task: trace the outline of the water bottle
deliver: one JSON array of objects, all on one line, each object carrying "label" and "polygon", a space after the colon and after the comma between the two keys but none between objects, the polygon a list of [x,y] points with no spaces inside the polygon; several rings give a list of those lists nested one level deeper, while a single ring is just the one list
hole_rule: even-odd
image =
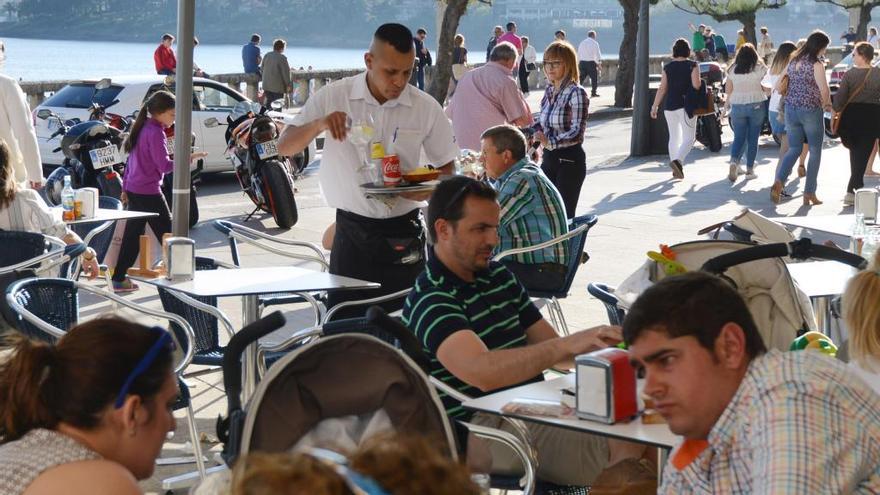
[{"label": "water bottle", "polygon": [[850,251],[854,254],[861,256],[865,237],[867,234],[867,229],[865,224],[864,215],[861,213],[855,213],[855,220],[851,236]]},{"label": "water bottle", "polygon": [[61,195],[62,209],[63,207],[62,219],[65,221],[71,221],[76,220],[75,205],[75,194],[71,184],[71,175],[64,176],[64,186]]}]

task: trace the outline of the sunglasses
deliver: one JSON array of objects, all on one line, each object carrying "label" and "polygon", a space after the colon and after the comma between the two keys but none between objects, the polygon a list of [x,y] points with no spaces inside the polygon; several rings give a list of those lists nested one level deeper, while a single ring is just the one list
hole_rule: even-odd
[{"label": "sunglasses", "polygon": [[153,331],[159,333],[159,337],[150,348],[127,377],[115,401],[114,406],[117,410],[122,407],[130,389],[134,381],[148,369],[153,363],[162,349],[167,348],[173,351],[174,347],[174,343],[169,332],[159,327],[152,327]]}]

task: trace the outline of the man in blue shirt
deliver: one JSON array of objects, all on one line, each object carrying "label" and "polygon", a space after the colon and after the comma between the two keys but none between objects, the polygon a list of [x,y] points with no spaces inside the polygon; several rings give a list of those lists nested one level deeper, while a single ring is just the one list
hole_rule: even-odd
[{"label": "man in blue shirt", "polygon": [[258,34],[253,34],[250,42],[242,47],[242,60],[245,74],[254,74],[261,75],[261,71],[260,66],[262,61],[261,50],[259,46],[262,37]]},{"label": "man in blue shirt", "polygon": [[[507,124],[489,128],[481,136],[482,151],[481,158],[488,176],[493,181],[501,208],[501,216],[498,230],[499,242],[495,254],[512,249],[527,247],[549,241],[568,232],[568,227],[563,200],[559,192],[538,166],[530,162],[526,154],[526,138],[519,129]],[[529,291],[549,291],[558,290],[564,282],[569,255],[566,241],[540,250],[507,257],[502,261],[507,267]]]}]

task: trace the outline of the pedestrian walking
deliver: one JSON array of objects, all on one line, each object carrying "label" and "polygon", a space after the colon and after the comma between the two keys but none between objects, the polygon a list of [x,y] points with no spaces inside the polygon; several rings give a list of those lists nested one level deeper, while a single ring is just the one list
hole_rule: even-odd
[{"label": "pedestrian walking", "polygon": [[[4,74],[0,74],[0,141],[5,141],[9,148],[9,156],[13,171],[13,178],[18,184],[27,185],[34,189],[41,189],[43,182],[42,163],[37,139],[27,98],[16,80]],[[5,44],[0,40],[0,68],[1,70],[6,60]]]},{"label": "pedestrian walking", "polygon": [[506,41],[512,44],[516,48],[518,56],[521,56],[523,52],[523,47],[521,39],[517,34],[517,26],[515,22],[508,22],[506,25],[506,32],[499,37],[498,38],[497,43],[500,43]]},{"label": "pedestrian walking", "polygon": [[737,38],[735,46],[735,50],[738,51],[742,45],[746,43],[747,41],[744,34],[744,30],[741,29],[737,31]]},{"label": "pedestrian walking", "polygon": [[501,26],[498,25],[494,27],[492,37],[490,37],[486,50],[486,62],[488,62],[490,58],[491,53],[497,43],[499,38],[504,34],[504,32]]},{"label": "pedestrian walking", "polygon": [[520,59],[519,72],[519,82],[522,93],[527,96],[530,91],[528,78],[531,72],[536,70],[536,62],[537,56],[536,51],[530,43],[529,38],[525,36],[521,37],[523,45],[523,53]]},{"label": "pedestrian walking", "polygon": [[425,82],[425,73],[426,67],[432,65],[432,58],[430,52],[425,45],[425,41],[427,37],[427,31],[423,28],[418,28],[413,40],[416,52],[416,58],[414,70],[416,82],[416,86],[421,90],[424,90]]},{"label": "pedestrian walking", "polygon": [[596,32],[592,30],[588,32],[587,37],[578,45],[578,67],[581,77],[580,84],[584,85],[588,76],[591,82],[591,96],[595,97],[599,96],[597,90],[599,77],[601,70],[601,53],[600,46],[596,39]]},{"label": "pedestrian walking", "polygon": [[154,62],[157,74],[162,75],[174,75],[176,72],[176,57],[174,51],[171,47],[175,39],[171,34],[165,33],[162,37],[161,42],[154,52]]},{"label": "pedestrian walking", "polygon": [[672,60],[664,65],[661,77],[661,82],[651,109],[651,118],[656,119],[662,101],[669,134],[668,148],[670,160],[669,164],[674,178],[684,179],[683,169],[686,157],[693,147],[696,130],[696,117],[685,110],[685,101],[688,94],[701,87],[700,75],[698,65],[690,59],[692,49],[685,38],[678,38],[672,48]]},{"label": "pedestrian walking", "polygon": [[[725,88],[727,96],[726,105],[729,112],[729,120],[734,133],[734,139],[731,146],[728,179],[733,183],[739,175],[746,174],[747,179],[757,179],[754,169],[759,137],[766,114],[765,102],[770,90],[765,91],[761,83],[767,71],[763,62],[759,58],[754,46],[750,43],[746,43],[737,52],[734,62],[729,69]],[[744,152],[746,156],[746,171],[741,170],[741,163]]]},{"label": "pedestrian walking", "polygon": [[568,219],[575,217],[577,203],[586,173],[585,155],[583,144],[589,105],[589,99],[585,89],[579,83],[579,75],[577,53],[572,45],[563,41],[553,41],[545,50],[543,57],[543,67],[549,83],[542,99],[540,115],[537,122],[527,131],[544,146],[542,169],[547,176],[562,195]]},{"label": "pedestrian walking", "polygon": [[273,41],[273,51],[266,54],[262,61],[261,70],[263,76],[262,80],[265,102],[267,106],[276,100],[283,99],[285,95],[293,91],[289,62],[284,52],[286,48],[286,40],[278,38]]},{"label": "pedestrian walking", "polygon": [[761,38],[758,43],[757,52],[760,59],[766,64],[772,54],[774,46],[772,39],[769,34],[768,27],[760,27]]},{"label": "pedestrian walking", "polygon": [[878,35],[878,29],[872,26],[868,30],[868,37],[867,41],[874,47],[875,51],[880,50],[880,35]]},{"label": "pedestrian walking", "polygon": [[880,69],[871,67],[875,51],[873,46],[867,42],[860,42],[855,45],[853,56],[854,66],[848,70],[842,79],[838,90],[834,97],[833,108],[835,113],[842,113],[838,131],[842,141],[849,149],[851,172],[844,201],[845,204],[853,204],[855,190],[864,187],[864,177],[869,158],[873,154],[875,143],[880,136],[880,96]]},{"label": "pedestrian walking", "polygon": [[459,82],[467,70],[467,57],[468,51],[465,45],[465,37],[461,34],[456,34],[453,41],[452,64],[452,76],[450,82],[448,93],[448,98],[451,99]]},{"label": "pedestrian walking", "polygon": [[778,203],[786,181],[796,160],[800,154],[805,140],[809,146],[809,157],[803,201],[805,206],[822,204],[816,195],[818,174],[821,162],[822,146],[824,138],[824,111],[830,111],[832,107],[829,87],[826,79],[824,65],[820,59],[824,54],[830,41],[827,35],[821,31],[815,31],[807,39],[803,47],[796,51],[786,71],[787,83],[784,93],[784,104],[785,124],[789,139],[790,148],[777,168],[775,181],[771,189],[771,201]]},{"label": "pedestrian walking", "polygon": [[[139,288],[127,276],[127,270],[133,266],[139,252],[139,238],[143,234],[147,221],[161,246],[163,234],[171,232],[171,214],[161,190],[164,175],[173,171],[174,161],[168,157],[164,129],[171,126],[175,119],[175,96],[166,91],[156,91],[144,102],[123,147],[128,156],[123,185],[123,199],[129,210],[157,213],[157,216],[144,219],[129,219],[126,223],[118,258],[112,277],[112,289],[116,292],[131,292]],[[206,157],[207,152],[195,152],[191,154],[191,161]]]},{"label": "pedestrian walking", "polygon": [[242,47],[242,59],[244,72],[247,74],[257,74],[258,76],[262,76],[260,67],[262,62],[261,50],[259,45],[261,41],[261,36],[258,34],[253,34],[249,42]]},{"label": "pedestrian walking", "polygon": [[[794,43],[787,41],[781,44],[773,57],[773,61],[762,82],[762,86],[771,92],[768,110],[768,117],[772,134],[780,141],[779,160],[780,162],[789,149],[789,142],[783,118],[784,113],[781,108],[782,97],[777,86],[788,65],[793,54],[797,48]],[[801,176],[806,175],[804,168]]]}]

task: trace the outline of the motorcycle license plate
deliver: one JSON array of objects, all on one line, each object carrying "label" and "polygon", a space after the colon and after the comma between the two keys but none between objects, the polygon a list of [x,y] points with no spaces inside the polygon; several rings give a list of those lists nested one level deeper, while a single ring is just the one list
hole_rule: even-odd
[{"label": "motorcycle license plate", "polygon": [[118,147],[111,145],[103,148],[93,149],[88,152],[94,169],[101,169],[122,162],[122,158],[118,148]]},{"label": "motorcycle license plate", "polygon": [[268,141],[266,142],[256,144],[256,149],[258,157],[262,160],[277,156],[278,155],[277,144],[277,140]]},{"label": "motorcycle license plate", "polygon": [[166,138],[165,145],[166,149],[166,153],[170,156],[174,156],[174,137],[169,137],[171,138]]}]

